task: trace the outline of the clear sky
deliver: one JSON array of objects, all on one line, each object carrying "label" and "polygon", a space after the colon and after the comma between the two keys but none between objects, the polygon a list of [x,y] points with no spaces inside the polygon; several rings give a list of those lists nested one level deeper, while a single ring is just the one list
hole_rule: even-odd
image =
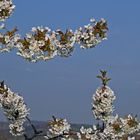
[{"label": "clear sky", "polygon": [[[115,112],[123,116],[130,113],[138,114],[140,120],[140,51],[140,1],[138,0],[86,0],[14,0],[16,7],[15,11],[12,17],[7,22],[10,29],[16,25],[20,29],[20,33],[23,35],[29,31],[30,31],[31,27],[40,25],[47,26],[54,30],[58,28],[63,29],[70,28],[74,30],[81,26],[89,23],[89,19],[93,17],[97,19],[103,18],[107,19],[109,26],[108,40],[103,42],[94,49],[82,50],[77,48],[72,56],[68,58],[56,58],[53,60],[46,62],[30,63],[19,57],[13,52],[5,54],[0,54],[0,80],[4,80],[10,86],[12,90],[21,94],[25,99],[26,103],[31,110],[31,114],[30,117],[34,120],[46,120],[50,119],[52,115],[59,117],[67,118],[70,122],[77,123],[93,123],[93,118],[91,110],[92,96],[97,87],[100,86],[100,82],[96,77],[100,69],[108,70],[108,73],[112,80],[109,85],[115,91],[117,98],[115,102],[116,110]],[[4,120],[2,113],[0,113],[0,120]]]}]

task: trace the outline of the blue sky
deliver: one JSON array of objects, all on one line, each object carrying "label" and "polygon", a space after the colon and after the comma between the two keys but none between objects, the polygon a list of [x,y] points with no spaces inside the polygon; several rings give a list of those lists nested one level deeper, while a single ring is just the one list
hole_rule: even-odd
[{"label": "blue sky", "polygon": [[[114,111],[122,116],[130,113],[134,114],[138,114],[140,120],[140,112],[139,108],[140,104],[140,60],[140,27],[139,29],[140,21],[140,7],[139,9],[140,1],[138,0],[116,0],[118,1],[109,0],[105,1],[101,0],[27,0],[22,1],[14,0],[16,7],[14,14],[7,22],[9,28],[16,26],[19,28],[22,35],[30,31],[31,27],[40,25],[47,26],[54,30],[59,28],[64,30],[67,28],[75,29],[88,23],[90,18],[94,17],[95,19],[105,18],[108,22],[109,27],[108,40],[103,42],[94,49],[82,50],[77,48],[72,56],[68,58],[56,58],[53,60],[46,62],[30,63],[15,55],[15,52],[4,54],[0,54],[0,79],[5,81],[13,90],[25,97],[25,100],[31,111],[30,117],[34,120],[46,120],[50,119],[52,115],[56,115],[58,117],[66,117],[70,122],[77,123],[93,123],[93,118],[91,110],[92,96],[97,87],[100,86],[100,82],[96,77],[100,69],[104,69],[108,70],[108,73],[112,80],[109,85],[115,91],[117,98],[115,102],[116,111]],[[0,119],[4,121],[4,116],[0,112]]]}]

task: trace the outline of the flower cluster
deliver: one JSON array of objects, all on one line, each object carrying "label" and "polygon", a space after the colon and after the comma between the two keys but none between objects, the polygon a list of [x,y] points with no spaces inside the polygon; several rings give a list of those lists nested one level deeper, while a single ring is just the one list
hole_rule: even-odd
[{"label": "flower cluster", "polygon": [[115,117],[113,115],[109,120],[108,118],[108,123],[106,124],[106,128],[104,129],[104,133],[106,133],[106,135],[109,135],[107,136],[113,139],[121,139],[125,134],[123,130],[123,126],[122,119],[119,118],[117,114]]},{"label": "flower cluster", "polygon": [[[8,52],[12,50],[14,48],[16,48],[17,52],[17,54],[27,60],[32,62],[36,62],[40,60],[44,60],[45,61],[53,58],[56,56],[64,57],[68,57],[72,55],[74,48],[75,44],[77,43],[84,47],[81,48],[92,48],[92,46],[96,46],[100,42],[106,38],[107,25],[106,21],[105,21],[101,19],[100,21],[95,23],[96,24],[89,24],[89,25],[79,29],[74,32],[70,29],[68,31],[68,29],[64,32],[59,29],[55,31],[50,31],[52,30],[47,27],[40,26],[36,27],[33,27],[30,33],[27,33],[25,37],[22,39],[19,34],[16,34],[18,28],[14,28],[14,29],[10,31],[6,31],[6,33],[0,33],[0,52]],[[2,24],[0,28],[1,29],[5,29]]]},{"label": "flower cluster", "polygon": [[93,134],[94,132],[92,128],[87,128],[87,129],[82,126],[80,130],[81,131],[77,133],[78,138],[79,140],[86,139],[90,139],[88,140],[93,139]]},{"label": "flower cluster", "polygon": [[105,138],[107,138],[105,134],[106,133],[101,132],[97,127],[97,126],[94,125],[93,128],[85,128],[82,126],[80,130],[81,131],[77,133],[78,139],[81,140],[108,140]]},{"label": "flower cluster", "polygon": [[110,138],[114,140],[121,140],[126,137],[127,137],[132,134],[133,134],[139,130],[140,130],[140,125],[137,120],[136,117],[131,117],[133,116],[129,115],[125,118],[124,119],[119,117],[117,114],[116,116],[109,117],[111,118],[109,119],[108,120],[108,121],[106,125],[106,129],[105,127],[104,132],[106,134],[108,138]]},{"label": "flower cluster", "polygon": [[72,30],[66,30],[66,33],[64,33],[60,30],[57,30],[55,34],[56,34],[56,38],[55,41],[54,41],[57,47],[57,54],[62,57],[66,57],[70,56],[74,49],[75,37],[75,36]]},{"label": "flower cluster", "polygon": [[69,57],[73,50],[73,44],[75,43],[74,34],[71,30],[67,30],[66,33],[64,33],[60,30],[55,31],[51,32],[51,31],[48,27],[44,27],[38,26],[40,27],[34,27],[33,26],[32,31],[34,33],[26,34],[26,37],[24,39],[20,39],[18,40],[18,44],[17,46],[18,50],[17,54],[30,61],[35,62],[39,60],[46,60],[54,58],[56,55],[63,57]]},{"label": "flower cluster", "polygon": [[26,118],[29,113],[29,109],[27,109],[26,104],[24,102],[23,97],[20,96],[11,91],[4,83],[5,82],[1,82],[0,87],[0,106],[3,110],[4,114],[7,118],[10,124],[9,126],[10,130],[10,133],[13,135],[18,136],[23,134],[24,133],[24,129],[23,124],[25,122]]},{"label": "flower cluster", "polygon": [[26,34],[26,37],[24,39],[20,39],[17,46],[18,50],[17,54],[30,61],[35,62],[38,60],[47,60],[53,58],[55,55],[55,47],[52,40],[53,40],[53,34],[51,37],[50,29],[46,27],[47,28],[39,27],[33,27],[32,30],[33,33]]},{"label": "flower cluster", "polygon": [[115,116],[111,116],[106,123],[104,127],[104,128],[100,126],[100,128],[98,125],[98,127],[94,125],[93,128],[85,128],[82,126],[80,130],[77,134],[79,140],[127,140],[129,136],[130,136],[140,130],[140,125],[137,120],[136,117],[132,117],[131,115],[128,115],[125,119],[121,118],[117,115]]},{"label": "flower cluster", "polygon": [[[54,58],[55,56],[66,57],[71,56],[71,55],[74,50],[74,44],[78,42],[78,43],[83,45],[83,43],[86,40],[86,46],[87,45],[91,47],[91,46],[95,46],[99,43],[94,44],[96,43],[98,39],[98,42],[106,38],[107,23],[105,21],[101,20],[94,25],[90,24],[86,29],[78,30],[75,33],[71,30],[66,30],[66,32],[61,31],[60,29],[55,31],[51,31],[48,27],[40,27],[42,26],[32,28],[32,33],[26,34],[26,36],[24,39],[20,39],[17,46],[18,50],[17,54],[28,60],[32,62],[36,62],[39,60],[48,60]],[[87,41],[87,40],[91,40],[89,41]]]},{"label": "flower cluster", "polygon": [[93,95],[93,102],[92,107],[93,105],[92,110],[94,115],[96,119],[104,121],[107,121],[113,112],[114,111],[113,102],[116,98],[113,91],[107,86],[107,82],[111,79],[107,77],[107,73],[106,71],[102,71],[101,69],[100,73],[101,71],[101,75],[98,75],[97,78],[100,78],[102,81],[103,86],[97,89],[95,95]]},{"label": "flower cluster", "polygon": [[112,113],[114,109],[113,104],[114,99],[115,101],[115,96],[113,91],[107,86],[105,87],[101,87],[97,89],[95,95],[93,95],[93,105],[92,103],[93,107],[92,108],[94,116],[95,116],[95,118],[100,120],[107,121],[110,116]]},{"label": "flower cluster", "polygon": [[[107,73],[108,72],[100,70],[101,74],[101,75],[96,76],[102,80],[102,87],[98,88],[96,91],[95,95],[93,95],[93,113],[96,119],[102,121],[103,125],[103,126],[100,127],[100,129],[104,137],[105,135],[106,139],[109,140],[107,139],[116,140],[123,140],[128,138],[128,136],[129,136],[140,130],[140,125],[138,122],[136,117],[131,117],[133,116],[129,115],[125,118],[122,118],[117,115],[115,116],[112,115],[114,109],[113,102],[116,98],[113,91],[107,86],[107,82],[111,79],[107,77]],[[105,138],[104,139],[101,140],[104,140]]]},{"label": "flower cluster", "polygon": [[[6,33],[0,33],[0,52],[9,52],[17,46],[17,43],[20,38],[20,35],[15,33],[17,32],[17,28],[15,28],[10,31],[6,31]],[[4,27],[1,28],[3,28],[5,27],[2,25],[0,25]]]},{"label": "flower cluster", "polygon": [[55,118],[53,115],[53,120],[48,123],[49,128],[49,132],[48,132],[47,136],[45,136],[46,139],[55,137],[59,136],[63,138],[64,139],[69,137],[70,125],[67,121],[66,119],[61,119]]},{"label": "flower cluster", "polygon": [[89,24],[84,26],[84,28],[80,27],[77,31],[76,29],[76,40],[80,45],[80,47],[85,49],[90,48],[92,48],[99,44],[102,40],[107,39],[107,37],[106,33],[108,29],[107,24],[107,22],[103,19],[101,19],[101,20],[97,22],[98,21],[94,21],[96,20],[94,19],[89,20],[92,22]]},{"label": "flower cluster", "polygon": [[15,7],[15,5],[13,5],[12,0],[0,0],[0,21],[4,21],[6,19],[10,17]]},{"label": "flower cluster", "polygon": [[140,130],[140,125],[136,117],[134,117],[130,115],[127,116],[127,117],[122,120],[122,121],[124,125],[125,134],[131,134],[135,133],[135,132]]}]

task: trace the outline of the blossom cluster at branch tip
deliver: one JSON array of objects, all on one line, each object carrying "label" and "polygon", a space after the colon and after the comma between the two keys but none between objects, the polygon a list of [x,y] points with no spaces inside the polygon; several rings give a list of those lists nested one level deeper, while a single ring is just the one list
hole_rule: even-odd
[{"label": "blossom cluster at branch tip", "polygon": [[0,21],[4,21],[8,18],[10,17],[13,12],[14,8],[15,10],[15,4],[14,6],[12,0],[0,0]]},{"label": "blossom cluster at branch tip", "polygon": [[84,26],[84,27],[85,28],[81,27],[77,30],[76,31],[76,40],[80,45],[80,47],[84,49],[91,48],[92,48],[99,44],[102,40],[107,39],[107,34],[106,34],[108,29],[107,24],[107,22],[103,19],[99,20],[101,21],[96,21],[95,19],[91,19],[90,22],[90,24]]},{"label": "blossom cluster at branch tip", "polygon": [[12,135],[17,136],[23,135],[24,131],[24,129],[23,125],[26,120],[26,118],[29,113],[29,108],[28,110],[24,101],[23,97],[22,97],[19,95],[11,91],[10,88],[7,87],[4,83],[5,82],[1,82],[0,85],[0,106],[2,109],[4,113],[4,114],[8,120],[10,124],[9,123],[10,132]]},{"label": "blossom cluster at branch tip", "polygon": [[115,99],[116,98],[113,91],[108,87],[107,85],[103,91],[103,88],[105,87],[101,87],[97,89],[95,94],[93,95],[93,99],[92,110],[95,117],[95,118],[103,121],[107,121],[112,114],[114,109],[113,104],[113,102]]}]

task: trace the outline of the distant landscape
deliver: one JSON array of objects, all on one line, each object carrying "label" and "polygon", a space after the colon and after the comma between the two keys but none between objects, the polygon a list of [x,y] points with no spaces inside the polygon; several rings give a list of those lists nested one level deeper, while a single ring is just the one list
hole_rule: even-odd
[{"label": "distant landscape", "polygon": [[[24,138],[22,137],[16,137],[12,136],[9,132],[9,127],[7,122],[0,122],[0,140],[24,140]],[[47,122],[39,121],[33,121],[33,123],[36,127],[38,130],[43,130],[43,132],[46,132],[47,130]],[[82,127],[80,126],[84,126],[81,124],[71,124],[72,129],[76,131],[77,131]],[[29,136],[33,133],[31,127],[27,124],[25,124],[25,126],[27,130],[27,132]],[[46,140],[42,137],[38,137],[33,140]],[[92,127],[89,125],[84,125],[86,127]]]}]

